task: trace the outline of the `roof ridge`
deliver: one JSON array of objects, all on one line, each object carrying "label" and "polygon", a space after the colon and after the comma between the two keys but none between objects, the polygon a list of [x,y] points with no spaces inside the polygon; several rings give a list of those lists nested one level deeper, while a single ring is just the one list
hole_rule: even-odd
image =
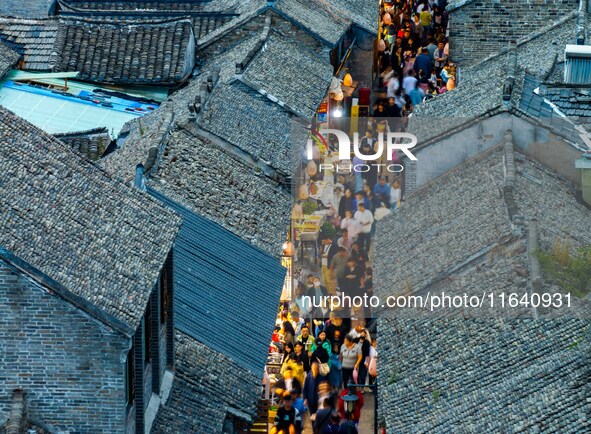
[{"label": "roof ridge", "polygon": [[504,136],[503,151],[504,175],[503,196],[509,219],[509,221],[513,223],[518,212],[518,208],[514,196],[514,189],[516,185],[516,172],[512,134],[512,129],[507,129]]},{"label": "roof ridge", "polygon": [[191,16],[182,16],[170,18],[154,19],[146,19],[139,22],[127,21],[123,22],[119,20],[107,19],[102,19],[94,17],[59,17],[59,22],[69,26],[73,23],[79,23],[103,25],[110,25],[118,27],[126,27],[151,26],[157,26],[167,24],[173,25],[183,22],[190,24],[192,26]]},{"label": "roof ridge", "polygon": [[[532,217],[529,221],[527,244],[527,252],[530,268],[530,280],[532,287],[535,292],[539,292],[543,287],[544,283],[542,273],[541,264],[537,256],[539,248],[539,225],[536,217]],[[537,312],[533,304],[534,314],[537,318]]]},{"label": "roof ridge", "polygon": [[271,18],[269,14],[265,18],[265,23],[257,41],[253,47],[249,51],[241,62],[236,62],[236,74],[240,74],[244,73],[248,66],[252,61],[257,54],[261,51],[266,43],[270,33],[271,29]]},{"label": "roof ridge", "polygon": [[56,22],[59,21],[59,18],[54,16],[49,17],[31,18],[12,17],[8,16],[0,16],[0,24],[4,23],[11,24],[37,24],[41,22],[48,22],[52,21]]},{"label": "roof ridge", "polygon": [[92,128],[90,129],[71,132],[61,133],[56,133],[52,134],[53,136],[57,138],[66,137],[96,133],[103,132],[108,132],[108,129],[105,127],[95,127],[97,128]]},{"label": "roof ridge", "polygon": [[52,51],[49,56],[48,64],[51,71],[59,71],[59,65],[61,62],[63,54],[63,49],[67,42],[65,37],[66,33],[65,28],[65,24],[60,20],[57,21],[58,26],[56,31],[54,43],[52,49]]},{"label": "roof ridge", "polygon": [[503,85],[503,94],[502,96],[503,104],[511,105],[511,98],[513,91],[515,83],[517,70],[517,51],[515,43],[512,43],[509,49],[508,54],[508,58],[506,76],[505,81]]},{"label": "roof ridge", "polygon": [[210,74],[202,77],[199,87],[199,94],[196,95],[193,102],[189,102],[188,107],[190,114],[190,120],[197,121],[197,116],[207,108],[211,96],[215,90],[219,89],[218,85],[222,85],[219,80],[220,74],[220,67],[214,67]]}]

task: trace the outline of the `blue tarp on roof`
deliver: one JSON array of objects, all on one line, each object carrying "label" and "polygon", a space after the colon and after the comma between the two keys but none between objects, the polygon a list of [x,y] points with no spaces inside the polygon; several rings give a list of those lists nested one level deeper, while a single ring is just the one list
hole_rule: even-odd
[{"label": "blue tarp on roof", "polygon": [[215,350],[228,356],[240,366],[256,374],[263,374],[270,340],[286,272],[277,259],[271,256],[213,222],[199,216],[155,190],[148,188],[150,194],[183,216],[183,222],[174,246],[174,319],[176,328]]}]

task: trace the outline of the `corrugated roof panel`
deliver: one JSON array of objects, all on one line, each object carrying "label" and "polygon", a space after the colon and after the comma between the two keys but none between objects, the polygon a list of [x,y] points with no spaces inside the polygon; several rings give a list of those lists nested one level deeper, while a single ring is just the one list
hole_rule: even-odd
[{"label": "corrugated roof panel", "polygon": [[177,329],[229,357],[239,366],[258,375],[263,373],[270,338],[275,319],[286,270],[276,259],[215,223],[193,213],[181,205],[149,187],[149,193],[183,216],[183,223],[174,248],[175,314],[175,325]]}]

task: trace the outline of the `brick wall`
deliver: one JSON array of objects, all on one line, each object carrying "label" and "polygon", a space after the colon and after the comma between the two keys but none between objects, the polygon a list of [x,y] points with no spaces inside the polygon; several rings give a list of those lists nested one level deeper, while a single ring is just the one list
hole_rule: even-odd
[{"label": "brick wall", "polygon": [[451,12],[450,21],[450,58],[464,66],[469,66],[490,55],[498,52],[509,44],[512,40],[516,40],[553,23],[557,21],[566,14],[578,8],[579,0],[518,0],[508,1],[480,0]]},{"label": "brick wall", "polygon": [[8,415],[12,390],[19,387],[26,391],[29,415],[63,430],[81,433],[94,433],[98,432],[121,433],[125,429],[124,353],[129,347],[127,340],[66,302],[50,294],[0,260],[0,425],[5,421]]}]

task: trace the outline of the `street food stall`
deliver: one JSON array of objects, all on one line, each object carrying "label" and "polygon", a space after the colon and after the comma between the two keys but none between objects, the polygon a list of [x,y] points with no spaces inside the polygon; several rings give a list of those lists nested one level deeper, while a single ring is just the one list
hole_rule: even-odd
[{"label": "street food stall", "polygon": [[303,262],[304,252],[305,245],[312,245],[314,249],[314,261],[316,261],[318,254],[318,240],[321,228],[324,221],[324,216],[320,215],[303,215],[302,217],[293,219],[292,226],[294,230],[295,238],[300,244],[300,256],[299,260]]}]

